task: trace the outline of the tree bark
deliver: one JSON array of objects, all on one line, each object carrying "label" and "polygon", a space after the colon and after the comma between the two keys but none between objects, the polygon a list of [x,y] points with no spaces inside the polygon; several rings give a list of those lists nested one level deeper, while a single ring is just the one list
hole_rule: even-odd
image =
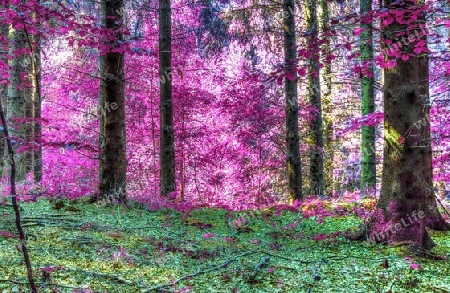
[{"label": "tree bark", "polygon": [[[38,27],[38,32],[31,36],[32,43],[35,44],[32,48],[31,67],[32,65],[32,93],[31,97],[32,109],[32,137],[38,149],[32,148],[31,152],[32,156],[33,180],[36,183],[42,181],[42,149],[41,140],[42,136],[41,125],[41,77],[41,49],[40,27]],[[37,19],[37,13],[33,13],[33,18]],[[40,22],[37,20],[38,26]]]},{"label": "tree bark", "polygon": [[[375,108],[374,82],[372,61],[373,61],[373,39],[372,21],[367,19],[368,12],[372,11],[372,0],[360,0],[360,12],[362,19],[361,27],[363,30],[360,36],[360,43],[361,57],[363,65],[367,65],[368,70],[361,78],[362,115],[367,115],[373,113]],[[376,164],[375,141],[375,127],[369,126],[362,126],[361,133],[361,151],[362,155],[361,160],[361,193],[365,194],[370,190],[374,190],[376,186]]]},{"label": "tree bark", "polygon": [[320,83],[319,58],[318,33],[317,4],[317,0],[311,0],[306,2],[307,34],[307,46],[312,55],[309,59],[308,76],[308,94],[310,104],[314,107],[317,112],[313,116],[310,126],[310,136],[312,148],[310,156],[310,170],[311,192],[313,195],[323,196],[324,192],[324,180],[323,157],[323,137],[322,114]]},{"label": "tree bark", "polygon": [[[4,47],[0,45],[0,60],[4,62],[6,64],[8,61],[6,57],[8,54],[8,48],[4,49]],[[3,141],[4,135],[3,131],[1,131],[0,134],[0,155],[2,155],[6,154],[5,149],[6,141]],[[2,178],[5,173],[5,167],[7,166],[6,162],[8,157],[2,157],[0,161],[0,175]],[[5,24],[0,24],[0,34],[6,36],[8,35],[9,27]],[[7,104],[7,95],[2,94],[0,97],[3,106]],[[0,8],[0,10],[4,8],[3,4]],[[6,113],[6,109],[4,108],[4,112]],[[2,127],[4,127],[3,125],[2,123]],[[3,89],[2,92],[4,91]]]},{"label": "tree bark", "polygon": [[[21,78],[21,72],[26,72],[27,58],[26,54],[22,54],[10,60],[9,64],[11,68],[11,82],[8,86],[7,111],[6,116],[7,122],[14,118],[22,119],[27,117],[26,112],[27,114],[27,95],[28,91],[25,84],[26,80]],[[8,35],[10,43],[10,52],[11,56],[16,50],[27,48],[27,44],[26,35],[24,30],[17,30],[10,24]],[[26,123],[22,122],[9,122],[10,124],[19,126],[18,129],[12,126],[10,129],[9,135],[18,138],[12,141],[13,149],[16,149],[27,142],[26,129],[27,128]],[[27,152],[15,153],[16,176],[16,180],[20,181],[25,179],[26,169],[27,171],[26,156]],[[6,152],[4,156],[9,156]]]},{"label": "tree bark", "polygon": [[[105,80],[106,66],[106,60],[104,56],[100,56],[99,61],[99,76],[100,84],[99,88],[100,94],[98,109],[99,118],[100,122],[100,126],[98,146],[99,150],[99,178],[103,175],[104,162],[104,152],[103,152],[105,144],[105,110],[104,112],[106,102],[105,101],[106,94],[105,90],[106,84]],[[102,0],[99,2],[101,23],[106,28],[106,0]],[[97,200],[97,197],[93,197],[92,200],[93,202]]]},{"label": "tree bark", "polygon": [[323,62],[322,79],[325,84],[325,89],[322,97],[323,115],[323,126],[324,148],[324,154],[327,154],[324,158],[324,188],[325,192],[329,191],[334,189],[333,182],[334,161],[333,138],[333,124],[332,101],[332,72],[330,56],[331,56],[331,51],[329,43],[330,39],[329,33],[330,33],[328,0],[319,0],[321,11],[319,15],[319,19],[322,32],[323,38],[328,38],[328,42],[323,44],[322,48]]},{"label": "tree bark", "polygon": [[[433,190],[433,176],[431,139],[429,122],[424,123],[417,127],[417,121],[428,121],[430,107],[429,94],[429,74],[428,55],[422,53],[405,61],[400,58],[396,58],[397,65],[393,68],[383,69],[384,83],[384,110],[385,114],[384,135],[385,140],[381,195],[376,210],[368,222],[365,235],[373,242],[406,243],[429,250],[434,244],[424,227],[439,230],[449,230],[449,226],[439,214]],[[423,13],[414,24],[416,28],[407,30],[407,26],[412,24],[398,24],[396,21],[382,28],[383,38],[391,40],[394,44],[400,41],[396,34],[401,31],[407,31],[409,35],[416,36],[412,44],[402,43],[400,50],[404,53],[412,53],[415,44],[422,40],[426,40],[426,35],[420,35],[420,31],[417,27],[419,23],[425,24],[425,16]],[[397,3],[396,9],[403,9],[406,13],[405,19],[409,19],[407,13],[421,8],[410,2]],[[391,9],[391,1],[385,1],[385,7]],[[385,53],[389,48],[383,41]]]},{"label": "tree bark", "polygon": [[296,49],[294,6],[294,0],[283,0],[283,15],[287,17],[283,17],[284,37],[284,54],[286,66],[286,73],[290,73],[292,80],[286,77],[284,81],[285,83],[285,94],[286,102],[285,106],[286,120],[286,157],[288,180],[288,185],[290,202],[292,203],[296,200],[302,200],[302,180],[300,154],[299,143],[298,116],[298,102],[297,79],[297,74],[295,69]]},{"label": "tree bark", "polygon": [[100,110],[103,121],[101,124],[101,136],[100,140],[102,144],[100,150],[100,165],[99,169],[100,175],[99,194],[99,200],[110,202],[126,203],[126,171],[127,167],[126,152],[125,106],[124,83],[124,53],[120,52],[113,52],[113,50],[119,48],[123,40],[121,31],[122,24],[123,0],[110,0],[101,5],[104,10],[106,29],[115,30],[115,39],[109,40],[105,45],[109,46],[107,53],[101,57],[103,66],[100,66],[103,71],[101,81],[100,91],[101,95],[101,106]]},{"label": "tree bark", "polygon": [[171,5],[170,0],[159,0],[159,50],[160,66],[159,70],[160,80],[160,194],[165,197],[170,193],[175,191],[175,161],[174,138],[173,112],[172,93],[172,74],[171,61],[172,57],[171,50]]}]

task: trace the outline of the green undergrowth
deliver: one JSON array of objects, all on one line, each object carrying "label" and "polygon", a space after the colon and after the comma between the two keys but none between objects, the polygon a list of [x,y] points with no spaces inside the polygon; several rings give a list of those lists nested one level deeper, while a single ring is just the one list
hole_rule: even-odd
[{"label": "green undergrowth", "polygon": [[[357,216],[328,217],[321,219],[315,217],[303,218],[301,214],[284,211],[265,210],[254,212],[232,212],[221,210],[205,209],[182,213],[171,210],[149,211],[138,205],[130,207],[93,205],[83,201],[56,201],[40,200],[35,203],[21,204],[23,223],[27,235],[29,251],[40,292],[323,292],[450,292],[450,265],[448,260],[436,260],[420,257],[404,247],[390,247],[385,245],[350,241],[343,236],[346,230],[355,230],[364,221]],[[0,292],[28,292],[26,273],[18,239],[10,236],[9,232],[16,234],[11,206],[0,206]],[[450,235],[443,233],[433,233],[432,236],[437,245],[432,252],[441,256],[450,257]]]}]

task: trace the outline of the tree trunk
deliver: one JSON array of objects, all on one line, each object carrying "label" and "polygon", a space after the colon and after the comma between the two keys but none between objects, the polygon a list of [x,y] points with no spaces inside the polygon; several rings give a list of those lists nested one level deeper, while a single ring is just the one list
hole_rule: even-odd
[{"label": "tree trunk", "polygon": [[[384,108],[385,114],[384,135],[385,139],[381,194],[375,211],[368,223],[366,236],[373,242],[406,243],[429,250],[434,244],[424,227],[439,230],[449,230],[449,226],[443,219],[437,209],[436,201],[433,190],[432,148],[430,142],[430,123],[424,123],[417,127],[418,121],[428,121],[430,105],[429,96],[429,74],[428,55],[422,54],[404,61],[400,58],[396,59],[397,65],[393,68],[388,68],[383,71],[384,81]],[[416,36],[411,45],[403,41],[400,50],[404,53],[412,53],[416,43],[426,39],[426,35],[420,37],[420,29],[407,30],[407,26],[412,24],[399,24],[395,22],[382,28],[384,39],[389,39],[395,44],[400,41],[396,34],[401,31],[408,31],[410,36]],[[398,3],[396,9],[409,9],[413,11],[421,8],[410,2]],[[423,13],[414,24],[425,23],[425,17]],[[392,1],[385,1],[385,8],[389,7]],[[387,54],[389,48],[385,44],[383,51]],[[407,19],[410,12],[406,11],[405,19]]]},{"label": "tree trunk", "polygon": [[[5,154],[7,153],[5,148],[6,142],[3,138],[4,138],[4,132],[0,130],[0,155]],[[0,175],[2,178],[5,173],[6,175],[5,168],[8,164],[7,163],[7,159],[5,159],[9,157],[3,157],[0,161]],[[0,46],[0,60],[4,62],[6,64],[8,61],[6,57],[8,54],[8,48],[3,49],[5,48],[2,46]],[[0,34],[6,36],[8,35],[8,26],[5,24],[0,24]],[[4,90],[2,88],[2,93],[0,96],[0,98],[3,106],[7,104],[7,96],[8,95],[4,94]],[[0,8],[0,10],[4,8],[3,4]],[[6,108],[2,110],[4,110],[5,114],[6,112]],[[7,69],[4,69],[5,74]]]},{"label": "tree trunk", "polygon": [[103,66],[101,66],[102,74],[100,90],[101,95],[103,95],[100,99],[102,104],[100,110],[103,121],[101,124],[101,135],[104,135],[100,140],[102,144],[100,150],[101,154],[99,172],[100,172],[99,199],[108,202],[126,203],[126,171],[127,167],[126,152],[125,106],[124,85],[124,53],[112,51],[121,45],[123,38],[120,31],[122,24],[123,0],[108,0],[105,5],[101,4],[104,10],[106,28],[116,31],[115,40],[109,40],[106,45],[110,47],[105,55],[101,56]]},{"label": "tree trunk", "polygon": [[288,185],[290,201],[292,203],[296,200],[302,200],[302,181],[301,166],[299,144],[298,113],[297,75],[295,68],[296,50],[294,7],[294,0],[283,0],[283,15],[287,17],[283,17],[284,37],[284,50],[286,66],[286,73],[290,73],[291,78],[285,78],[285,87],[286,103],[285,107],[286,117],[286,157],[288,180]]},{"label": "tree trunk", "polygon": [[[22,53],[22,54],[10,60],[9,64],[11,68],[11,82],[8,86],[7,111],[7,120],[10,126],[9,135],[18,138],[12,141],[12,146],[16,149],[27,142],[26,131],[26,122],[9,121],[13,118],[23,119],[28,116],[26,114],[27,95],[28,91],[25,85],[26,80],[21,78],[21,72],[26,72],[27,59],[27,55]],[[10,42],[10,54],[15,51],[27,47],[25,32],[24,30],[17,30],[10,25],[8,34]],[[27,152],[15,153],[16,175],[16,180],[19,181],[24,180],[27,168],[26,159]],[[20,126],[17,128],[14,126]]]},{"label": "tree trunk", "polygon": [[[373,43],[372,39],[373,35],[372,26],[372,21],[368,22],[369,20],[363,17],[367,17],[367,13],[372,10],[372,0],[361,0],[360,5],[360,12],[363,19],[361,26],[364,29],[360,36],[360,46],[362,63],[368,67],[367,72],[363,73],[361,80],[362,114],[363,115],[367,115],[374,112],[375,108],[374,97],[375,99],[374,90],[373,66],[371,62],[373,61]],[[361,133],[361,150],[362,154],[361,161],[361,192],[364,196],[369,190],[374,190],[376,186],[376,164],[375,141],[375,127],[369,126],[362,126]]]},{"label": "tree trunk", "polygon": [[175,162],[174,139],[173,113],[172,98],[172,75],[171,60],[172,56],[171,51],[171,5],[170,0],[159,0],[159,50],[160,66],[159,70],[160,78],[160,195],[166,196],[175,190]]},{"label": "tree trunk", "polygon": [[[41,119],[41,59],[40,55],[41,51],[41,41],[39,27],[37,33],[31,36],[32,43],[35,44],[32,48],[31,66],[32,66],[32,118],[33,118],[32,125],[32,138],[37,145],[38,149],[33,148],[31,151],[32,156],[33,180],[36,183],[42,181],[42,147],[41,142],[42,134],[40,117]],[[33,12],[33,17],[36,18],[37,14]]]},{"label": "tree trunk", "polygon": [[308,34],[307,39],[307,46],[312,55],[309,59],[308,76],[308,81],[309,103],[318,111],[315,114],[310,126],[310,135],[312,147],[312,151],[310,155],[310,168],[311,194],[320,196],[324,195],[323,144],[322,108],[321,104],[320,75],[318,63],[319,63],[318,28],[317,27],[318,23],[317,16],[317,0],[306,1],[306,8],[307,30]]},{"label": "tree trunk", "polygon": [[[106,86],[105,78],[106,68],[105,56],[100,56],[99,61],[99,74],[100,84],[99,88],[100,94],[98,109],[99,118],[100,126],[98,146],[99,150],[99,171],[99,178],[101,178],[103,171],[104,164],[105,160],[104,156],[105,136],[105,110],[104,112],[106,102],[105,101],[106,94],[105,90]],[[99,2],[100,12],[100,16],[102,25],[106,28],[106,0],[102,0]],[[98,197],[93,197],[91,201],[96,201]]]},{"label": "tree trunk", "polygon": [[329,10],[327,0],[320,0],[319,3],[321,10],[319,17],[323,38],[328,38],[328,42],[323,44],[322,48],[323,60],[323,64],[322,79],[326,85],[322,99],[323,109],[323,120],[324,152],[326,156],[324,159],[324,188],[325,192],[330,191],[334,189],[333,184],[334,159],[333,140],[333,124],[332,101],[332,76],[330,56],[331,56],[331,52],[329,43],[330,39],[329,32],[330,34],[329,15]]}]

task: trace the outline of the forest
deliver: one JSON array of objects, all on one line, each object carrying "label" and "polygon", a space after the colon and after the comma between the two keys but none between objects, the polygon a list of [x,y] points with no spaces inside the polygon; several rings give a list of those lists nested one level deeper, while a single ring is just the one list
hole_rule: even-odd
[{"label": "forest", "polygon": [[112,293],[121,292],[307,292],[450,292],[450,19],[450,0],[0,0],[0,272],[0,292],[25,292]]}]

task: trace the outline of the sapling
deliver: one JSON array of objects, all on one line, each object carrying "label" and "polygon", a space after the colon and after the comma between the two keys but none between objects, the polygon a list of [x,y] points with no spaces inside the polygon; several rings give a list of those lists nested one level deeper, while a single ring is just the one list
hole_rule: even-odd
[{"label": "sapling", "polygon": [[27,273],[30,286],[32,293],[36,293],[38,292],[34,281],[31,262],[30,261],[24,232],[21,223],[19,207],[17,202],[17,198],[15,182],[16,168],[14,157],[14,151],[12,147],[11,139],[9,136],[5,115],[3,108],[2,102],[0,97],[0,118],[2,122],[4,134],[4,138],[6,139],[9,160],[11,167],[10,183],[11,187],[11,193],[12,203],[15,214],[15,220],[16,226],[18,230],[21,243],[21,250],[24,256],[24,260],[27,268]]}]

